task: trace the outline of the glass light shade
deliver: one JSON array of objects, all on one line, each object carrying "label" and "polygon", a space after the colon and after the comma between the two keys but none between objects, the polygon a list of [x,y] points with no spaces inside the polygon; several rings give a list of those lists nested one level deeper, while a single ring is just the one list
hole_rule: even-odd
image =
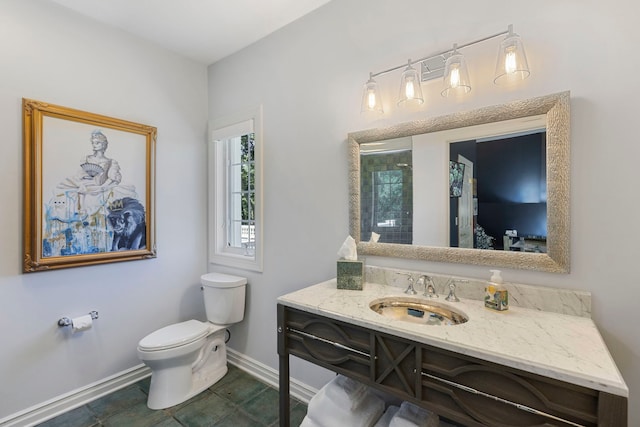
[{"label": "glass light shade", "polygon": [[417,70],[411,66],[411,60],[409,60],[408,65],[404,72],[402,73],[401,82],[398,105],[418,105],[423,104],[424,100],[421,88],[421,83],[419,74]]},{"label": "glass light shade", "polygon": [[371,73],[369,80],[365,83],[363,93],[361,109],[361,113],[368,113],[372,112],[379,113],[383,113],[382,100],[378,86],[377,82],[372,78]]},{"label": "glass light shade", "polygon": [[454,47],[454,52],[445,62],[443,83],[444,87],[441,93],[442,96],[447,97],[451,95],[461,95],[470,92],[471,90],[466,62],[463,55],[457,52]]},{"label": "glass light shade", "polygon": [[510,27],[508,36],[501,42],[495,74],[494,83],[499,84],[522,80],[528,77],[530,73],[525,51],[520,36],[512,32]]}]

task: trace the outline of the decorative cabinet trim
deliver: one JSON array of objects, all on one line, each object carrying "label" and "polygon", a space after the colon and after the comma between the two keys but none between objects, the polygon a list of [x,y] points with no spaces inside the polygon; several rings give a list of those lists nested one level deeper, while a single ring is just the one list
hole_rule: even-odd
[{"label": "decorative cabinet trim", "polygon": [[[438,406],[442,410],[446,409],[462,414],[472,420],[481,422],[481,425],[533,425],[551,422],[558,423],[551,425],[596,426],[598,418],[598,401],[600,393],[594,390],[565,383],[554,379],[525,372],[444,350],[431,347],[423,347],[424,351],[421,367],[423,391],[423,400]],[[487,399],[492,399],[491,410],[487,410]]]},{"label": "decorative cabinet trim", "polygon": [[420,377],[416,368],[419,354],[416,344],[406,340],[384,334],[376,333],[372,332],[374,344],[375,365],[372,371],[373,375],[372,381],[386,390],[397,395],[401,394],[405,398],[416,399],[420,384]]},{"label": "decorative cabinet trim", "polygon": [[363,328],[327,319],[296,310],[286,309],[286,322],[279,324],[283,331],[282,336],[286,339],[287,345],[286,352],[326,368],[362,381],[368,381],[371,367],[370,340],[370,332]]},{"label": "decorative cabinet trim", "polygon": [[[361,351],[347,346],[338,342],[332,341],[318,336],[294,329],[288,328],[287,331],[296,334],[303,336],[303,337],[312,339],[327,344],[329,344],[339,349],[344,350],[364,356],[371,358],[370,354]],[[311,347],[305,346],[311,351],[312,351]]]}]

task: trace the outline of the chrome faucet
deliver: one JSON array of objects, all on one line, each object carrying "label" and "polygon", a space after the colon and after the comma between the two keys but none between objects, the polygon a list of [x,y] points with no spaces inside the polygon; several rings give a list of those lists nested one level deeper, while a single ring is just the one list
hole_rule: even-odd
[{"label": "chrome faucet", "polygon": [[426,275],[422,275],[420,279],[422,279],[424,286],[424,291],[423,296],[430,298],[438,298],[439,296],[436,291],[431,277]]},{"label": "chrome faucet", "polygon": [[408,280],[409,284],[407,288],[404,292],[405,293],[410,295],[414,295],[418,293],[415,291],[414,286],[415,280],[411,274],[405,273],[398,273],[408,276]]}]

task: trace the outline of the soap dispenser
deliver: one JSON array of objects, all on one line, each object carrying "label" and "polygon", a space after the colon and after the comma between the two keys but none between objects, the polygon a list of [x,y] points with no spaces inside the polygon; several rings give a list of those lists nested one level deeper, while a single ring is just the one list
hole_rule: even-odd
[{"label": "soap dispenser", "polygon": [[504,288],[500,270],[489,270],[492,274],[488,284],[485,289],[485,297],[484,299],[485,307],[499,311],[503,311],[507,310],[509,306],[508,295],[508,291]]}]

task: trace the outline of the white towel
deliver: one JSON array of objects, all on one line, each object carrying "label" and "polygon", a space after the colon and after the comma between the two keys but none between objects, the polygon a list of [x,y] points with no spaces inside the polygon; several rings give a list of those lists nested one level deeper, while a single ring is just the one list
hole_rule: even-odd
[{"label": "white towel", "polygon": [[358,407],[364,398],[368,389],[368,387],[361,383],[343,375],[338,375],[326,385],[325,384],[327,396],[335,402],[350,402],[349,409],[353,410]]},{"label": "white towel", "polygon": [[384,413],[379,419],[376,423],[374,427],[389,427],[390,425],[391,420],[400,408],[397,406],[389,406]]},{"label": "white towel", "polygon": [[327,387],[323,387],[309,402],[307,416],[317,427],[334,427],[338,426],[361,427],[372,427],[384,411],[384,402],[374,394],[367,390],[364,394],[363,398],[358,406],[352,410],[348,401],[336,401],[330,398],[327,394]]},{"label": "white towel", "polygon": [[319,427],[314,421],[309,418],[309,416],[305,416],[302,422],[299,427]]},{"label": "white towel", "polygon": [[388,427],[437,427],[439,424],[439,417],[435,414],[418,406],[405,401],[401,404],[400,408],[393,417]]}]

